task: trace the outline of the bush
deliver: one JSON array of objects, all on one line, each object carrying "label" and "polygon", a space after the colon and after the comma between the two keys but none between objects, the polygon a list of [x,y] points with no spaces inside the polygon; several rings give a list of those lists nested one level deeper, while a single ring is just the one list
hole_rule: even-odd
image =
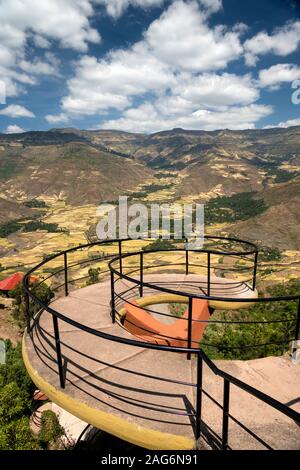
[{"label": "bush", "polygon": [[[13,305],[12,316],[17,325],[20,330],[24,330],[26,325],[25,302],[25,293],[21,284],[17,288],[9,293],[10,297],[14,298]],[[31,285],[31,290],[34,295],[47,305],[50,301],[54,296],[54,294],[49,287],[44,283],[36,282]],[[30,303],[30,315],[33,316],[40,310],[40,306],[35,303]]]},{"label": "bush", "polygon": [[188,304],[180,303],[170,303],[169,306],[169,310],[171,314],[178,318],[182,317],[182,316],[187,309],[188,308]]},{"label": "bush", "polygon": [[19,342],[16,346],[12,345],[11,341],[7,340],[5,341],[6,353],[6,360],[5,364],[0,364],[0,388],[12,382],[16,383],[19,389],[27,393],[28,399],[33,393],[35,386],[28,375],[22,359],[21,346]]},{"label": "bush", "polygon": [[49,206],[42,200],[35,199],[31,200],[24,202],[24,206],[31,208],[46,208]]},{"label": "bush", "polygon": [[64,430],[60,425],[56,416],[52,411],[45,411],[42,415],[42,426],[39,434],[36,439],[32,434],[29,423],[31,413],[33,412],[33,407],[32,396],[35,386],[28,375],[22,360],[21,347],[19,343],[15,348],[9,340],[5,341],[6,347],[6,360],[5,364],[0,364],[0,450],[32,450],[45,449],[51,446],[64,434]]},{"label": "bush", "polygon": [[[212,323],[207,326],[205,333],[201,342],[201,348],[213,359],[253,359],[273,355],[281,355],[289,349],[291,339],[293,339],[295,331],[297,308],[296,301],[277,301],[275,302],[257,303],[249,308],[237,311],[215,312],[212,317],[212,321],[219,320],[223,323]],[[300,290],[300,281],[292,280],[286,284],[281,284],[269,288],[268,293],[272,296],[280,296],[297,295]],[[263,321],[272,321],[284,320],[284,322],[266,323],[259,323]],[[259,322],[257,323],[229,323],[230,321],[243,322]],[[262,344],[266,346],[262,346],[255,346],[256,344]]]},{"label": "bush", "polygon": [[143,249],[143,251],[148,251],[155,250],[159,251],[160,250],[168,250],[173,248],[173,245],[171,241],[170,240],[160,239],[161,238],[157,239],[141,249]]},{"label": "bush", "polygon": [[281,253],[279,249],[277,248],[273,248],[265,246],[261,246],[260,248],[259,246],[259,261],[276,261],[281,259]]},{"label": "bush", "polygon": [[32,409],[31,395],[35,387],[27,373],[22,360],[21,352],[21,348],[19,344],[15,347],[7,339],[6,344],[6,363],[0,365],[0,450],[31,450],[40,448],[38,443],[33,437],[29,425],[29,419]]},{"label": "bush", "polygon": [[41,429],[38,435],[39,442],[42,448],[48,448],[49,444],[55,443],[64,433],[64,429],[59,423],[58,419],[55,413],[51,410],[47,410],[42,413],[41,420]]},{"label": "bush", "polygon": [[89,278],[86,283],[87,286],[90,285],[94,284],[99,282],[100,268],[90,268],[88,271]]}]

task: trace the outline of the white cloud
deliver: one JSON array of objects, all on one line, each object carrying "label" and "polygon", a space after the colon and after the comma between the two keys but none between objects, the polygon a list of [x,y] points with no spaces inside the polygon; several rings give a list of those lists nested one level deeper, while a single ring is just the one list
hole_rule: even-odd
[{"label": "white cloud", "polygon": [[[159,6],[163,4],[165,0],[95,0],[97,3],[105,6],[108,14],[115,18],[117,18],[127,9],[129,5],[135,6],[136,7],[147,8],[155,6]],[[214,4],[216,0],[213,0]]]},{"label": "white cloud", "polygon": [[206,10],[207,8],[208,13],[214,13],[218,11],[222,8],[222,0],[198,0],[198,1],[202,7],[203,6]]},{"label": "white cloud", "polygon": [[227,30],[225,26],[219,25],[212,29],[207,25],[207,12],[200,10],[196,2],[186,3],[180,0],[171,4],[169,8],[155,21],[150,25],[145,35],[145,40],[153,54],[160,60],[173,67],[197,72],[221,69],[226,67],[230,61],[237,59],[241,55],[243,50],[239,38],[240,32]]},{"label": "white cloud", "polygon": [[60,115],[53,115],[49,114],[45,116],[45,118],[47,121],[47,122],[52,124],[63,123],[68,122],[69,119],[67,115],[63,113],[58,114]]},{"label": "white cloud", "polygon": [[[131,131],[151,132],[172,127],[182,127],[194,129],[217,129],[226,127],[234,129],[253,128],[260,119],[272,113],[272,107],[255,103],[260,96],[259,81],[253,79],[250,74],[240,76],[216,70],[223,69],[232,61],[241,57],[243,49],[239,39],[248,27],[241,23],[235,24],[230,31],[221,25],[211,28],[208,23],[210,15],[223,6],[219,0],[210,1],[206,0],[190,1],[176,0],[151,24],[141,40],[125,50],[121,49],[114,50],[99,60],[95,57],[85,55],[77,62],[74,76],[67,83],[68,93],[62,100],[62,112],[57,116],[49,115],[45,117],[49,123],[66,122],[67,118],[88,115],[105,115],[111,109],[119,111],[121,116],[115,119],[108,119],[101,127],[106,128],[114,128]],[[123,4],[128,6],[129,2],[112,2],[110,6]]]},{"label": "white cloud", "polygon": [[300,42],[300,21],[293,22],[289,22],[282,27],[276,28],[270,36],[267,32],[260,32],[252,38],[245,41],[244,46],[246,54],[245,58],[248,65],[255,65],[259,55],[270,53],[281,56],[286,56],[294,52],[298,49]]},{"label": "white cloud", "polygon": [[252,104],[247,106],[238,107],[229,107],[222,110],[216,110],[200,109],[189,114],[183,113],[180,115],[171,115],[168,113],[163,113],[154,103],[146,103],[136,108],[132,108],[125,111],[120,119],[110,120],[99,126],[99,128],[106,129],[115,129],[136,132],[153,132],[178,127],[189,129],[200,129],[209,130],[229,128],[232,129],[239,129],[254,128],[257,121],[273,112],[272,107],[263,105]]},{"label": "white cloud", "polygon": [[14,118],[26,117],[31,118],[35,117],[34,113],[22,106],[13,104],[8,106],[0,111],[0,115],[8,116]]},{"label": "white cloud", "polygon": [[42,57],[35,56],[33,61],[29,59],[32,54],[30,39],[37,46],[45,50],[50,48],[51,44],[55,41],[62,47],[69,48],[82,52],[87,51],[89,43],[98,43],[101,39],[99,33],[90,24],[90,19],[93,15],[92,0],[0,0],[0,78],[6,82],[7,96],[16,96],[25,90],[21,84],[33,84],[37,83],[36,75],[58,75],[58,63],[48,52]]},{"label": "white cloud", "polygon": [[65,112],[84,115],[91,115],[110,108],[123,109],[131,104],[131,97],[148,92],[162,90],[172,85],[173,80],[173,76],[166,66],[149,53],[143,43],[137,43],[133,48],[127,51],[123,50],[118,50],[111,53],[108,58],[98,61],[95,57],[83,56],[78,63],[75,77],[68,81],[69,95],[62,99],[62,107]]},{"label": "white cloud", "polygon": [[[114,18],[119,18],[123,12],[131,5],[134,7],[139,7],[145,9],[152,7],[157,7],[162,6],[165,2],[165,0],[93,0],[99,4],[105,6],[107,13]],[[197,0],[200,5],[208,14],[214,13],[222,8],[222,0]]]},{"label": "white cloud", "polygon": [[47,39],[45,37],[38,35],[40,34],[35,34],[33,37],[34,44],[38,47],[44,49],[49,49],[51,46],[51,42]]},{"label": "white cloud", "polygon": [[259,98],[259,92],[254,81],[249,75],[241,76],[225,73],[220,75],[213,73],[206,73],[196,76],[189,76],[187,79],[179,80],[179,84],[173,87],[173,93],[180,95],[180,97],[193,103],[197,106],[219,107],[239,104],[243,105],[252,103]]},{"label": "white cloud", "polygon": [[[108,54],[105,58],[98,60],[94,57],[84,56],[77,63],[75,76],[68,81],[69,94],[62,99],[62,113],[76,115],[91,115],[105,112],[109,109],[122,110],[132,105],[133,98],[138,96],[143,98],[146,93],[164,96],[167,90],[171,90],[170,95],[179,96],[172,101],[188,100],[187,107],[191,109],[190,101],[208,105],[215,104],[219,98],[221,105],[242,103],[246,104],[257,98],[258,93],[253,87],[249,78],[245,77],[240,80],[231,76],[194,78],[193,74],[209,69],[215,69],[224,65],[242,52],[238,37],[239,32],[228,32],[221,26],[210,31],[206,21],[210,13],[221,8],[221,2],[217,0],[211,2],[201,0],[204,9],[200,10],[196,1],[186,3],[180,0],[172,3],[166,11],[155,21],[151,24],[142,41],[138,42],[127,50],[119,49]],[[184,97],[184,87],[192,87],[191,96]],[[234,79],[236,88],[229,82]],[[201,86],[206,90],[202,92],[198,90]]]},{"label": "white cloud", "polygon": [[9,134],[20,133],[26,132],[25,130],[17,125],[10,125],[6,128],[5,133]]},{"label": "white cloud", "polygon": [[69,47],[81,51],[86,51],[88,42],[99,42],[100,38],[99,34],[96,29],[90,26],[89,19],[93,14],[92,2],[88,0],[10,0],[3,0],[0,4],[1,42],[10,47],[22,47],[25,45],[27,32],[30,31],[33,35],[37,34],[40,42],[41,38],[48,40],[55,40],[59,41],[62,47]]},{"label": "white cloud", "polygon": [[[58,68],[59,61],[54,58],[51,61],[51,59],[47,62],[39,60],[35,60],[32,62],[25,60],[21,60],[19,64],[20,69],[29,74],[38,75],[48,75],[46,76],[55,75],[59,75]],[[49,53],[48,58],[50,55]]]},{"label": "white cloud", "polygon": [[293,126],[300,126],[300,118],[294,118],[296,119],[292,119],[285,121],[277,123],[279,124],[269,125],[264,127],[265,129],[276,128],[287,128]]},{"label": "white cloud", "polygon": [[290,83],[295,80],[300,78],[300,67],[294,64],[279,64],[269,67],[271,68],[261,70],[259,73],[259,83],[261,87],[268,87],[272,89],[278,89],[281,83],[286,82]]}]

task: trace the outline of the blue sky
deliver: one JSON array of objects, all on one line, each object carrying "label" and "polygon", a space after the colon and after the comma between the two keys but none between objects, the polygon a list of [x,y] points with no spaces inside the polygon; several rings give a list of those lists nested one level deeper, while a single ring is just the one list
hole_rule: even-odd
[{"label": "blue sky", "polygon": [[292,81],[300,80],[300,2],[285,0],[143,0],[0,0],[0,92],[5,87],[7,101],[0,104],[0,132],[16,132],[24,130],[45,130],[55,127],[74,127],[88,129],[117,129],[133,132],[153,132],[178,127],[209,130],[224,128],[237,129],[300,125],[300,104],[292,104]]}]

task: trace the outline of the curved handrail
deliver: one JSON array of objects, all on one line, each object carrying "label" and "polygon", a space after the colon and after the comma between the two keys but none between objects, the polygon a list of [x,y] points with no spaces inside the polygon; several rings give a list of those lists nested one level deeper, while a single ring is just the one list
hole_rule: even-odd
[{"label": "curved handrail", "polygon": [[[150,250],[146,252],[143,251],[139,251],[131,253],[126,253],[121,256],[115,256],[108,264],[112,272],[121,278],[125,279],[137,285],[141,285],[149,288],[167,293],[180,295],[184,296],[188,298],[190,297],[202,299],[211,300],[233,302],[265,302],[291,300],[300,300],[300,293],[295,295],[270,297],[241,297],[243,298],[215,296],[205,294],[201,295],[193,293],[193,294],[156,285],[150,282],[141,281],[140,279],[136,279],[125,274],[113,266],[113,263],[120,261],[120,258],[124,259],[132,256],[143,255],[150,253],[180,251],[185,252],[185,250],[179,249],[171,249],[169,250]],[[238,280],[235,282],[243,282]],[[211,250],[207,252],[212,253]],[[199,250],[194,250],[197,252]]]},{"label": "curved handrail", "polygon": [[[67,323],[78,329],[108,341],[130,345],[134,347],[180,353],[197,356],[198,370],[202,363],[203,360],[213,372],[224,380],[224,394],[229,392],[229,384],[231,383],[277,410],[300,424],[300,414],[277,400],[231,375],[221,369],[209,359],[202,349],[191,347],[179,347],[160,344],[154,344],[142,341],[109,334],[95,329],[70,318],[48,305],[47,305],[32,292],[29,285],[29,278],[32,273],[54,259],[58,257],[74,251],[95,246],[124,242],[131,239],[115,239],[95,242],[82,245],[55,254],[44,260],[28,271],[25,275],[23,281],[24,290],[28,299],[28,307],[30,298],[42,309],[33,317],[33,325],[28,324],[27,330],[29,334],[37,323],[37,319],[43,310],[51,314],[53,319],[56,344],[57,361],[58,365],[62,388],[64,388],[64,379],[62,373],[62,368],[59,336],[57,319]],[[141,285],[141,281],[130,277],[114,268],[113,263],[121,259],[138,254],[145,254],[144,250],[138,252],[124,254],[120,253],[119,257],[114,254],[110,255],[105,255],[105,259],[114,258],[108,263],[110,272],[135,283],[137,285]],[[251,297],[251,301],[263,302],[300,299],[300,295],[293,296],[265,297],[255,299]],[[183,293],[186,297],[218,300],[223,299],[227,301],[242,301],[242,299],[231,299],[227,297],[200,295]],[[163,292],[181,294],[178,290],[173,290],[142,281],[143,286],[153,289],[156,287]],[[197,396],[196,417],[200,419],[198,409],[201,401],[198,395],[202,393],[202,387],[199,391],[199,378],[197,375]],[[223,404],[223,419],[233,418],[225,409]],[[196,437],[199,437],[199,424],[196,433]],[[228,448],[225,437],[225,443],[223,448]],[[152,250],[145,253],[156,252],[158,250]],[[186,251],[177,248],[176,251]],[[85,262],[94,261],[92,259]],[[67,277],[64,282],[68,282]]]}]

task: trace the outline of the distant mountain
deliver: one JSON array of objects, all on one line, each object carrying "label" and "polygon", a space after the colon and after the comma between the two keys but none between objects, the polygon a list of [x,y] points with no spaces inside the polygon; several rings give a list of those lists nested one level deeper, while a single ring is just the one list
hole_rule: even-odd
[{"label": "distant mountain", "polygon": [[109,152],[94,146],[88,142],[74,139],[63,143],[58,141],[56,137],[55,143],[49,143],[51,139],[51,132],[45,134],[46,144],[42,144],[40,133],[37,138],[38,142],[32,143],[33,134],[30,135],[30,143],[27,136],[17,137],[16,140],[0,141],[0,196],[7,198],[21,201],[41,196],[49,196],[64,199],[70,204],[81,205],[116,199],[119,195],[136,186],[151,175],[151,170],[138,162]]},{"label": "distant mountain", "polygon": [[265,245],[271,246],[275,246],[281,249],[285,249],[300,250],[300,177],[293,180],[273,186],[257,194],[257,197],[262,197],[269,208],[261,214],[248,220],[236,223],[230,228],[234,234],[251,241],[259,240],[263,241]]},{"label": "distant mountain", "polygon": [[[300,222],[296,213],[299,208],[300,142],[300,126],[281,129],[243,130],[192,131],[181,129],[174,129],[149,135],[111,130],[81,130],[69,128],[40,132],[36,131],[19,134],[0,134],[0,208],[9,201],[20,202],[40,196],[51,196],[65,199],[69,204],[78,205],[115,200],[118,196],[132,189],[138,194],[137,188],[154,175],[153,186],[162,188],[163,184],[157,184],[156,174],[171,172],[176,180],[172,192],[174,201],[186,196],[190,200],[204,202],[217,196],[229,196],[238,193],[253,193],[253,197],[265,200],[267,210],[252,218],[232,224],[229,229],[246,238],[260,238],[282,246],[283,240],[288,239],[288,246],[300,248]],[[20,211],[15,207],[16,214]]]}]

